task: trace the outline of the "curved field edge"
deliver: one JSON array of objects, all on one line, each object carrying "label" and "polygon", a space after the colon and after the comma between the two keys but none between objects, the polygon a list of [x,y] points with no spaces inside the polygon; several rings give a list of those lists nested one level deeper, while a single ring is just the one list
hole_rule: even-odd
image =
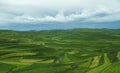
[{"label": "curved field edge", "polygon": [[120,30],[118,29],[75,29],[71,30],[62,30],[42,31],[10,31],[8,30],[0,31],[0,73],[10,73],[8,72],[15,73],[39,73],[37,72],[44,73],[92,73],[111,73],[116,72],[114,73],[119,73],[119,69],[120,53]]}]

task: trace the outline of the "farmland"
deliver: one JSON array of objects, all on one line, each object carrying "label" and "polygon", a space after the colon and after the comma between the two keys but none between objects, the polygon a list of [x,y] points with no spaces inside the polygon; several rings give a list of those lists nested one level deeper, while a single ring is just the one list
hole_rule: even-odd
[{"label": "farmland", "polygon": [[32,31],[22,31],[4,30],[0,30],[0,73],[120,73],[120,69],[119,71],[120,65],[120,29],[74,29],[70,30],[52,30]]}]

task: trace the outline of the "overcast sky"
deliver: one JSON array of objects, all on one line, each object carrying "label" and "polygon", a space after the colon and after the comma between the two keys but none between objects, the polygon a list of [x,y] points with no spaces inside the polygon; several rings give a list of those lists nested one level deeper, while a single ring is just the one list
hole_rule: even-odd
[{"label": "overcast sky", "polygon": [[0,0],[0,26],[5,25],[12,25],[12,23],[22,23],[20,24],[28,23],[35,24],[33,23],[38,23],[40,26],[40,23],[49,22],[59,22],[64,23],[69,22],[73,22],[73,23],[77,21],[78,22],[87,22],[85,23],[94,22],[98,22],[96,23],[102,22],[106,22],[119,21],[120,19],[120,0]]}]

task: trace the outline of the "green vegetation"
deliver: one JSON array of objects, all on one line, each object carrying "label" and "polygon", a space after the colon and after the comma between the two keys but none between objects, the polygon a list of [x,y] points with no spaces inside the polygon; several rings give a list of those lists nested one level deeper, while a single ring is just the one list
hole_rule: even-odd
[{"label": "green vegetation", "polygon": [[120,73],[120,69],[119,71],[120,65],[120,29],[75,29],[71,30],[56,30],[36,31],[18,31],[4,30],[0,30],[0,73]]}]

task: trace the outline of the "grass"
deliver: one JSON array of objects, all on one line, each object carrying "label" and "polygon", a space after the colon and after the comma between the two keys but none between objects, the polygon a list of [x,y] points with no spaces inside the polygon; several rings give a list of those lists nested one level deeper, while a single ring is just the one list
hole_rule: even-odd
[{"label": "grass", "polygon": [[14,67],[15,69],[15,66],[10,64],[0,63],[0,73],[5,73],[10,72]]},{"label": "grass", "polygon": [[120,67],[120,62],[116,63],[113,63],[110,67],[106,69],[102,72],[100,73],[120,73],[120,69],[119,71]]},{"label": "grass", "polygon": [[107,55],[107,53],[105,53],[104,56],[104,64],[93,69],[87,72],[88,73],[99,73],[103,70],[110,65],[111,65],[111,63]]},{"label": "grass", "polygon": [[[120,59],[120,30],[118,29],[75,29],[71,30],[65,30],[37,31],[5,31],[0,30],[0,73],[6,73],[10,72],[15,73],[39,73],[37,72],[44,73],[120,73],[120,69],[119,71],[120,65],[119,63]],[[114,59],[118,59],[119,60],[114,60]]]}]

